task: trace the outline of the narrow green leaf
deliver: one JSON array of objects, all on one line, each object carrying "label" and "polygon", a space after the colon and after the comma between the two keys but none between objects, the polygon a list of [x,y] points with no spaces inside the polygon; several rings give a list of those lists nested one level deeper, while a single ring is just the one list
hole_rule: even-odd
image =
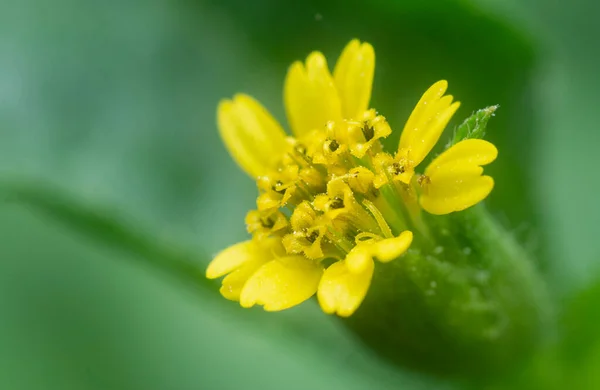
[{"label": "narrow green leaf", "polygon": [[192,250],[183,248],[180,243],[168,243],[163,240],[158,240],[150,233],[135,225],[116,210],[98,205],[90,205],[50,185],[20,181],[5,181],[0,183],[0,191],[6,200],[19,203],[68,227],[80,234],[113,248],[132,254],[143,263],[173,275],[184,282],[205,290],[217,298],[218,286],[204,277],[204,266],[200,264],[199,259],[208,257]]},{"label": "narrow green leaf", "polygon": [[469,117],[460,125],[456,129],[449,147],[463,140],[468,139],[477,138],[479,139],[484,137],[487,124],[490,118],[495,115],[495,111],[499,108],[499,105],[493,105],[477,111]]}]

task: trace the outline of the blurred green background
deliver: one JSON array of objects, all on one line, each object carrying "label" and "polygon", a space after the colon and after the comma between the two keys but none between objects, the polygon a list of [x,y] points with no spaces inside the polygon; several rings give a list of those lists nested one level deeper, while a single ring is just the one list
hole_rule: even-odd
[{"label": "blurred green background", "polygon": [[373,43],[378,58],[372,103],[398,130],[423,91],[435,80],[448,78],[451,93],[463,102],[453,126],[476,109],[496,103],[502,106],[489,126],[489,138],[500,147],[500,158],[490,169],[498,183],[488,203],[494,214],[532,253],[549,284],[561,326],[550,352],[525,369],[521,380],[551,386],[552,364],[576,375],[580,389],[600,382],[594,367],[600,359],[600,348],[593,323],[597,323],[599,289],[593,285],[600,275],[597,237],[600,209],[595,202],[600,185],[592,168],[600,162],[596,113],[600,48],[597,44],[599,5],[591,0],[566,3],[547,0],[399,1],[235,1],[165,0],[79,1],[3,0],[0,4],[0,187],[4,197],[0,209],[0,388],[5,389],[267,389],[460,388],[460,383],[390,366],[357,343],[349,333],[310,303],[283,313],[266,315],[259,310],[244,311],[218,297],[214,285],[193,286],[163,272],[162,259],[174,258],[201,271],[215,252],[246,237],[242,218],[254,202],[255,186],[232,162],[220,142],[214,121],[217,101],[241,91],[254,95],[285,124],[281,92],[287,65],[314,50],[324,51],[332,67],[343,46],[353,37]]}]

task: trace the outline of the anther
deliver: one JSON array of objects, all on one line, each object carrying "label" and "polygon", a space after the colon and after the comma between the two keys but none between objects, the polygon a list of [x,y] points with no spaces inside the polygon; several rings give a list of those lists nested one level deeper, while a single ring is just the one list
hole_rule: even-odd
[{"label": "anther", "polygon": [[307,149],[305,145],[299,142],[295,144],[295,151],[301,155],[305,155],[307,151]]},{"label": "anther", "polygon": [[418,177],[417,182],[420,186],[424,186],[425,185],[430,184],[431,180],[428,176],[424,175],[422,175]]},{"label": "anther", "polygon": [[331,152],[335,152],[339,147],[340,146],[338,142],[335,140],[331,140],[329,144],[329,149]]},{"label": "anther", "polygon": [[371,140],[374,136],[374,130],[373,126],[371,126],[365,121],[363,125],[362,130],[364,137],[367,142]]},{"label": "anther", "polygon": [[271,189],[276,192],[283,195],[284,193],[285,195],[285,189],[277,189],[284,185],[282,181],[278,180],[275,185],[272,186]]},{"label": "anther", "polygon": [[261,225],[265,228],[270,229],[274,226],[275,222],[275,220],[271,218],[262,218],[260,219]]},{"label": "anther", "polygon": [[310,235],[306,236],[307,242],[308,240],[311,244],[315,242],[319,235],[319,233],[315,231],[313,231]]},{"label": "anther", "polygon": [[330,204],[330,208],[335,209],[339,209],[344,207],[344,203],[343,199],[337,197],[333,199]]},{"label": "anther", "polygon": [[405,167],[402,165],[396,162],[391,165],[391,170],[394,175],[399,175],[405,172]]}]

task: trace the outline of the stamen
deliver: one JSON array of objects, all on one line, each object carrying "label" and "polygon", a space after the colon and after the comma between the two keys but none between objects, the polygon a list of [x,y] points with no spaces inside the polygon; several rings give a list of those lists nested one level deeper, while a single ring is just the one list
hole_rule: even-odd
[{"label": "stamen", "polygon": [[380,228],[383,236],[387,238],[392,238],[393,235],[390,228],[382,214],[378,208],[372,202],[367,199],[363,199],[363,204],[369,211],[372,214]]},{"label": "stamen", "polygon": [[405,172],[405,167],[399,163],[398,162],[394,162],[390,168],[392,172],[393,175],[397,176]]},{"label": "stamen", "polygon": [[342,198],[336,197],[331,201],[330,206],[331,209],[340,209],[344,207],[344,202]]},{"label": "stamen", "polygon": [[307,242],[308,240],[311,244],[314,243],[319,236],[319,233],[317,231],[313,231],[313,232],[306,236]]},{"label": "stamen", "polygon": [[425,175],[420,175],[417,180],[417,183],[422,187],[426,186],[426,185],[431,183],[431,178]]},{"label": "stamen", "polygon": [[335,140],[331,140],[329,143],[328,147],[331,152],[335,152],[339,147],[340,146],[338,142]]},{"label": "stamen", "polygon": [[375,132],[374,127],[369,125],[370,124],[366,121],[365,121],[362,128],[362,131],[366,141],[368,142],[369,141],[374,138]]},{"label": "stamen", "polygon": [[280,188],[283,186],[283,182],[279,180],[270,188],[274,191],[280,194],[285,194],[285,188],[283,189],[277,189]]},{"label": "stamen", "polygon": [[307,151],[307,147],[303,144],[299,142],[297,142],[294,147],[294,150],[299,154],[303,156],[306,155]]},{"label": "stamen", "polygon": [[260,221],[262,226],[265,228],[269,229],[273,227],[275,223],[275,220],[271,218],[261,218]]}]

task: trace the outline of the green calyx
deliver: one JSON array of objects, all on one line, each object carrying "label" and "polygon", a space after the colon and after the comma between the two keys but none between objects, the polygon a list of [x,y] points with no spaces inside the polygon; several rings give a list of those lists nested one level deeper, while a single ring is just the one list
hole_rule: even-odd
[{"label": "green calyx", "polygon": [[425,215],[425,221],[433,236],[430,242],[415,242],[404,256],[387,264],[378,264],[371,288],[361,308],[351,317],[344,321],[363,341],[377,352],[397,363],[443,374],[468,374],[474,376],[505,372],[521,359],[529,355],[548,333],[552,315],[544,286],[530,258],[506,230],[497,223],[481,204],[464,211],[443,216]]}]

